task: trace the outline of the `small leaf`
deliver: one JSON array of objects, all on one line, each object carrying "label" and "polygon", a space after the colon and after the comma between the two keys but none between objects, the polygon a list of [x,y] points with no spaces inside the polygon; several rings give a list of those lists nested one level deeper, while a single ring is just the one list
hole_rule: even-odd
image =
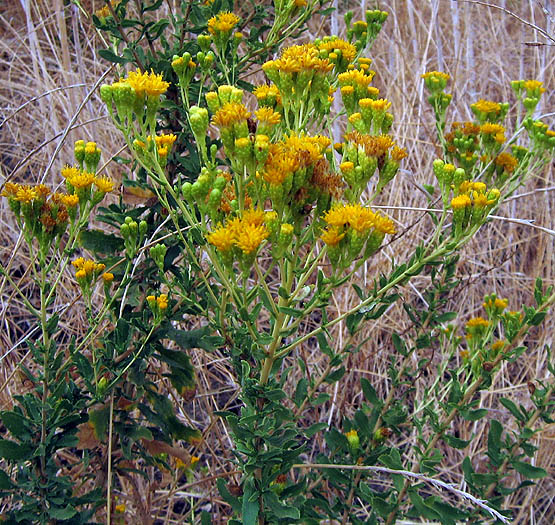
[{"label": "small leaf", "polygon": [[467,447],[471,440],[464,440],[454,436],[453,435],[445,434],[443,437],[447,444],[452,447],[458,449],[463,449]]},{"label": "small leaf", "polygon": [[124,64],[128,62],[128,60],[117,55],[112,51],[108,49],[100,49],[98,52],[100,56],[101,57],[111,62],[122,64]]},{"label": "small leaf", "polygon": [[257,499],[258,494],[254,484],[254,480],[251,479],[247,479],[244,484],[244,491],[242,499],[242,519],[243,525],[256,525],[259,507]]},{"label": "small leaf", "polygon": [[546,476],[547,474],[546,470],[540,467],[537,467],[524,462],[515,460],[511,463],[515,470],[521,474],[528,478],[535,479],[542,478]]},{"label": "small leaf", "polygon": [[82,247],[95,253],[110,254],[121,251],[124,247],[124,243],[123,239],[112,234],[107,234],[99,230],[85,230],[80,233],[79,237]]},{"label": "small leaf", "polygon": [[487,415],[488,411],[487,409],[478,409],[474,410],[461,410],[461,414],[464,419],[468,421],[476,421],[482,418]]},{"label": "small leaf", "polygon": [[527,420],[518,408],[515,403],[510,400],[506,398],[500,398],[500,403],[511,412],[511,414],[519,421],[524,422]]},{"label": "small leaf", "polygon": [[365,398],[373,405],[380,408],[383,404],[379,398],[376,391],[369,381],[365,378],[361,378],[361,385],[363,392]]},{"label": "small leaf", "polygon": [[13,441],[4,439],[0,439],[0,457],[9,460],[18,461],[30,459],[34,449],[34,447],[29,444],[19,444]]},{"label": "small leaf", "polygon": [[0,470],[0,489],[7,490],[11,489],[12,488],[13,484],[9,476],[2,470]]},{"label": "small leaf", "polygon": [[52,506],[48,511],[50,517],[56,520],[66,520],[72,518],[77,513],[76,509],[69,505],[65,507],[56,507]]}]

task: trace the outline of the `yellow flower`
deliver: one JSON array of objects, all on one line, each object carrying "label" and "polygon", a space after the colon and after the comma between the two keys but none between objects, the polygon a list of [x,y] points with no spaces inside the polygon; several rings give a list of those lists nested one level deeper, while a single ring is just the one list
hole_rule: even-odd
[{"label": "yellow flower", "polygon": [[130,85],[138,96],[145,94],[153,97],[162,95],[166,92],[170,84],[162,79],[162,74],[155,74],[151,69],[151,73],[143,72],[137,68],[135,72],[131,71],[123,81]]},{"label": "yellow flower", "polygon": [[523,86],[529,94],[530,93],[535,93],[539,92],[539,94],[545,92],[545,88],[541,87],[543,86],[543,82],[536,80],[528,80],[524,82]]},{"label": "yellow flower", "polygon": [[495,114],[501,112],[501,107],[499,103],[482,99],[480,99],[475,103],[471,105],[471,110],[479,112],[486,114],[494,113]]},{"label": "yellow flower", "polygon": [[108,284],[110,283],[114,280],[114,276],[112,273],[108,272],[102,274],[102,278],[104,282],[104,283]]},{"label": "yellow flower", "polygon": [[108,193],[112,191],[114,187],[114,183],[112,179],[108,177],[102,176],[104,177],[95,177],[94,179],[94,183],[100,192],[104,193]]},{"label": "yellow flower", "polygon": [[322,42],[318,45],[318,49],[327,51],[329,53],[335,52],[335,50],[340,50],[342,56],[346,62],[351,62],[355,57],[357,52],[355,46],[337,37],[333,37],[330,39]]},{"label": "yellow flower", "polygon": [[77,195],[64,195],[66,194],[62,195],[60,199],[62,203],[63,204],[68,208],[72,208],[76,206],[79,202],[79,199]]},{"label": "yellow flower", "polygon": [[516,168],[518,164],[518,160],[514,156],[507,152],[503,152],[498,155],[495,159],[494,163],[505,171],[509,174],[513,173]]},{"label": "yellow flower", "polygon": [[157,145],[160,146],[167,146],[172,147],[175,142],[177,138],[178,137],[174,134],[161,134],[163,135],[156,136],[155,139]]},{"label": "yellow flower", "polygon": [[263,107],[255,112],[255,116],[260,122],[267,123],[271,125],[277,125],[281,120],[281,115],[269,107]]},{"label": "yellow flower", "polygon": [[219,251],[224,252],[228,252],[233,247],[234,243],[234,236],[232,231],[228,227],[224,227],[220,225],[217,229],[207,235],[206,237],[209,243],[215,246]]},{"label": "yellow flower", "polygon": [[375,213],[374,226],[375,230],[381,233],[393,235],[396,233],[395,227],[393,222],[389,218],[382,216],[378,213]]},{"label": "yellow flower", "polygon": [[229,12],[222,12],[219,13],[208,21],[208,30],[212,35],[216,35],[218,33],[230,33],[240,20],[240,18],[234,14]]},{"label": "yellow flower", "polygon": [[4,187],[2,191],[1,195],[8,198],[15,198],[19,189],[21,188],[21,185],[17,184],[18,183],[7,182]]},{"label": "yellow flower", "polygon": [[61,171],[61,175],[67,180],[75,176],[80,175],[81,171],[78,167],[66,165]]},{"label": "yellow flower", "polygon": [[498,340],[492,344],[492,350],[496,352],[497,351],[501,349],[505,346],[506,342],[502,340]]},{"label": "yellow flower", "polygon": [[34,188],[27,186],[19,186],[16,193],[15,198],[19,202],[28,204],[35,200],[38,196]]},{"label": "yellow flower", "polygon": [[333,227],[324,231],[320,237],[325,244],[331,246],[336,246],[344,238],[345,234],[340,232],[339,228]]},{"label": "yellow flower", "polygon": [[251,208],[243,211],[242,221],[243,223],[252,225],[257,226],[264,224],[265,215],[263,210]]},{"label": "yellow flower", "polygon": [[481,317],[471,318],[466,324],[466,329],[473,328],[486,328],[490,325],[489,321],[488,321]]},{"label": "yellow flower", "polygon": [[95,177],[93,173],[85,172],[79,172],[79,174],[74,175],[66,179],[74,188],[78,189],[85,188],[89,188],[95,181]]},{"label": "yellow flower", "polygon": [[156,300],[158,307],[160,310],[164,310],[167,309],[168,305],[167,296],[166,294],[161,294]]},{"label": "yellow flower", "polygon": [[285,49],[279,59],[266,62],[262,67],[265,72],[269,70],[275,70],[286,73],[297,73],[310,70],[320,73],[325,74],[333,69],[333,64],[327,59],[320,59],[318,48],[312,44],[306,44],[302,45],[295,45]]},{"label": "yellow flower", "polygon": [[243,121],[249,118],[251,114],[243,104],[231,102],[225,104],[216,112],[212,118],[212,123],[219,128],[226,128],[231,126],[236,123]]},{"label": "yellow flower", "polygon": [[451,202],[451,206],[454,210],[461,209],[471,206],[471,201],[469,196],[465,194],[464,194],[453,198]]},{"label": "yellow flower", "polygon": [[254,224],[247,223],[242,225],[241,230],[237,232],[236,245],[242,250],[244,254],[250,254],[257,250],[263,240],[269,236],[269,233],[264,225],[257,226]]},{"label": "yellow flower", "polygon": [[47,187],[47,186],[43,184],[38,184],[40,185],[37,185],[33,188],[37,194],[38,199],[46,199],[50,193],[50,191]]},{"label": "yellow flower", "polygon": [[120,514],[125,512],[126,508],[126,505],[124,504],[119,504],[115,506],[115,512]]},{"label": "yellow flower", "polygon": [[337,76],[341,87],[348,85],[356,87],[357,86],[367,88],[372,80],[375,73],[374,71],[367,71],[354,69],[341,74]]},{"label": "yellow flower", "polygon": [[272,84],[268,85],[262,85],[255,88],[253,92],[259,103],[263,103],[270,99],[275,100],[279,105],[281,102],[281,97],[277,86]]},{"label": "yellow flower", "polygon": [[450,75],[443,72],[434,71],[430,71],[425,73],[421,75],[421,78],[426,79],[440,79],[446,82],[450,79]]}]

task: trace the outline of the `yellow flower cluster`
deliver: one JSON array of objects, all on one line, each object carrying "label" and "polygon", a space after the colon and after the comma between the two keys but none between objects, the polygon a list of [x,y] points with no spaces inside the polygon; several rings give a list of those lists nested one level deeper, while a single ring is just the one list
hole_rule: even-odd
[{"label": "yellow flower cluster", "polygon": [[512,174],[518,165],[518,161],[516,157],[507,152],[502,152],[494,159],[494,164],[500,168],[503,173],[503,171],[508,174]]},{"label": "yellow flower cluster", "polygon": [[151,308],[157,308],[161,311],[167,310],[168,306],[168,299],[167,294],[161,294],[157,297],[153,295],[147,296],[146,300]]},{"label": "yellow flower cluster", "polygon": [[389,219],[380,215],[379,213],[374,213],[371,209],[364,207],[359,204],[347,204],[335,206],[328,211],[324,216],[324,220],[329,227],[339,230],[350,227],[360,233],[364,233],[373,229],[385,234],[395,234],[395,228],[393,222]]},{"label": "yellow flower cluster", "polygon": [[80,257],[71,263],[76,271],[75,277],[80,284],[90,284],[99,277],[99,276],[105,269],[105,265],[101,263],[95,263],[94,261]]},{"label": "yellow flower cluster", "polygon": [[67,165],[62,169],[61,173],[68,184],[70,191],[75,191],[79,196],[81,190],[89,190],[93,184],[97,187],[98,191],[103,194],[112,192],[114,188],[114,182],[111,178],[106,176],[98,177],[91,173],[84,171],[77,167]]},{"label": "yellow flower cluster", "polygon": [[480,131],[483,136],[493,137],[496,143],[500,144],[504,143],[506,139],[505,134],[505,129],[503,125],[487,122],[480,126]]},{"label": "yellow flower cluster", "polygon": [[320,56],[327,58],[335,64],[339,71],[344,70],[349,66],[356,56],[357,52],[356,47],[352,44],[335,36],[325,38],[317,43],[316,46],[320,53]]},{"label": "yellow flower cluster", "polygon": [[320,58],[318,48],[312,44],[305,44],[303,45],[296,45],[286,48],[279,59],[268,61],[263,66],[263,70],[267,73],[271,70],[290,74],[311,71],[324,74],[330,72],[333,68],[333,64],[327,59]]},{"label": "yellow flower cluster", "polygon": [[[112,11],[111,11],[109,6],[108,5],[104,5],[103,7],[95,11],[95,15],[102,21],[103,21],[108,17],[112,16]],[[110,3],[112,10],[116,10],[115,9],[121,2],[121,0],[111,0]]]},{"label": "yellow flower cluster", "polygon": [[217,111],[212,118],[212,123],[219,128],[227,128],[232,126],[235,124],[245,121],[252,115],[242,103],[228,102],[219,109]]},{"label": "yellow flower cluster", "polygon": [[215,16],[208,20],[208,31],[213,35],[217,35],[222,33],[229,35],[233,29],[238,23],[241,19],[233,13],[227,12],[220,12]]},{"label": "yellow flower cluster", "polygon": [[152,97],[158,97],[166,92],[170,84],[162,79],[162,74],[155,74],[151,69],[151,73],[143,72],[137,68],[136,71],[131,71],[125,79],[120,80],[120,82],[130,85],[134,90],[137,96],[141,96],[146,95]]},{"label": "yellow flower cluster", "polygon": [[225,226],[221,225],[212,232],[207,235],[208,242],[213,245],[223,254],[229,254],[234,247],[239,248],[244,255],[254,255],[263,241],[270,235],[264,223],[264,211],[255,209],[245,210],[242,217],[236,217],[226,221]]},{"label": "yellow flower cluster", "polygon": [[253,93],[257,99],[259,107],[267,106],[275,108],[281,104],[281,96],[278,88],[273,84],[265,84],[255,88]]},{"label": "yellow flower cluster", "polygon": [[334,266],[338,266],[341,260],[344,267],[348,266],[364,249],[364,258],[368,257],[378,250],[386,234],[395,234],[395,228],[393,222],[388,218],[374,212],[370,209],[357,204],[337,204],[325,213],[323,219],[327,226],[319,238],[327,245],[330,260]]}]

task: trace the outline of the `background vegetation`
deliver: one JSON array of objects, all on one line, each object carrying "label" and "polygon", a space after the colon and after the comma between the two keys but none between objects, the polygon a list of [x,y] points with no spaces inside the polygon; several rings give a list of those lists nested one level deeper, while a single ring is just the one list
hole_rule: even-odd
[{"label": "background vegetation", "polygon": [[[359,272],[361,285],[391,260],[404,260],[410,247],[426,239],[432,227],[421,209],[429,205],[423,185],[433,183],[431,150],[436,138],[420,75],[429,70],[445,71],[452,76],[449,120],[468,120],[471,116],[467,104],[481,98],[513,101],[509,81],[522,77],[543,80],[546,90],[537,113],[546,114],[554,107],[553,42],[555,19],[549,3],[514,1],[492,3],[444,1],[417,2],[396,0],[379,4],[391,14],[372,50],[373,67],[378,73],[373,84],[384,90],[396,111],[393,134],[409,154],[395,182],[388,190],[389,214],[405,234],[393,242]],[[106,47],[87,15],[102,6],[101,2],[81,2],[81,7],[58,0],[37,3],[24,0],[20,3],[4,3],[0,15],[1,30],[0,47],[0,181],[61,184],[60,168],[72,158],[74,141],[83,137],[92,138],[102,147],[104,161],[122,152],[123,140],[113,127],[95,88],[101,78],[110,78],[112,66],[98,55],[98,49]],[[532,304],[534,278],[541,275],[546,285],[553,284],[553,167],[549,167],[501,207],[497,215],[464,249],[457,270],[462,280],[448,309],[459,311],[465,320],[480,314],[484,294],[494,292],[509,299],[510,305]],[[227,511],[213,483],[216,476],[235,481],[228,458],[231,440],[214,411],[233,408],[238,389],[229,372],[229,363],[221,354],[192,351],[193,360],[198,373],[196,398],[176,410],[207,436],[197,453],[202,457],[194,473],[169,490],[163,479],[137,480],[141,485],[132,488],[127,480],[120,480],[121,497],[132,514],[164,515],[167,523],[180,519],[183,502],[193,499],[216,518]],[[392,306],[379,322],[367,324],[370,337],[359,353],[350,356],[341,386],[330,389],[331,399],[310,414],[314,421],[339,423],[343,415],[351,415],[361,402],[360,377],[368,378],[379,392],[387,386],[387,357],[391,349],[391,332],[405,333],[410,327],[400,304]],[[23,341],[33,337],[34,323],[6,280],[0,278],[0,408],[7,411],[12,405],[12,396],[28,387],[16,372],[16,366],[27,358]],[[552,344],[553,322],[551,318],[528,336],[529,351],[517,364],[506,364],[481,404],[496,410],[498,396],[510,393],[512,399],[529,407],[529,382],[545,375],[547,356],[543,346]],[[546,477],[534,487],[509,499],[518,523],[552,523],[555,519],[552,476]],[[27,280],[25,251],[16,250],[20,242],[19,231],[3,199],[0,203],[0,263],[19,279],[19,286],[25,289]],[[81,334],[86,323],[73,273],[69,271],[59,291],[57,309],[72,311],[60,324],[68,338]],[[555,432],[551,428],[537,436],[537,464],[553,474]],[[337,33],[342,26],[333,15],[310,20],[308,40],[325,33]],[[341,2],[336,2],[340,14],[351,8],[359,18],[362,8],[376,7],[376,2]],[[323,357],[317,349],[307,344],[301,351],[302,358],[318,369]],[[336,297],[335,309],[341,314],[353,300],[354,290],[345,288],[343,297]],[[404,292],[415,307],[424,304],[415,280]],[[485,434],[467,454],[475,458],[485,457],[487,439]],[[346,327],[340,322],[331,335],[341,343],[347,336]],[[148,197],[124,192],[124,202],[143,202]],[[112,163],[107,170],[117,179],[126,167]],[[420,377],[415,386],[422,394],[429,386],[426,377]],[[142,493],[149,508],[139,509],[134,494]],[[443,480],[460,483],[459,474],[442,473]],[[163,3],[159,13],[176,8],[174,0]],[[452,456],[448,463],[458,469],[462,456]],[[442,357],[430,354],[433,367]],[[260,72],[253,71],[252,79],[261,78]],[[510,427],[512,418],[501,422]],[[470,428],[460,428],[461,436]],[[299,377],[288,377],[293,384]]]}]

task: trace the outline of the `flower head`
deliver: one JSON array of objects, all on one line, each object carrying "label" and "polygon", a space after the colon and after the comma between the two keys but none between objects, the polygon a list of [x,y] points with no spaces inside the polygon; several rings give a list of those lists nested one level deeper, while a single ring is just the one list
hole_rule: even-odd
[{"label": "flower head", "polygon": [[211,18],[208,22],[208,31],[213,35],[221,33],[230,34],[234,27],[237,25],[240,20],[240,18],[233,13],[229,12],[220,12],[215,16]]},{"label": "flower head", "polygon": [[136,71],[131,71],[123,81],[132,87],[137,95],[140,96],[144,94],[154,97],[164,94],[167,90],[170,84],[162,79],[162,74],[155,74],[151,69],[151,73],[143,72],[137,68]]}]

